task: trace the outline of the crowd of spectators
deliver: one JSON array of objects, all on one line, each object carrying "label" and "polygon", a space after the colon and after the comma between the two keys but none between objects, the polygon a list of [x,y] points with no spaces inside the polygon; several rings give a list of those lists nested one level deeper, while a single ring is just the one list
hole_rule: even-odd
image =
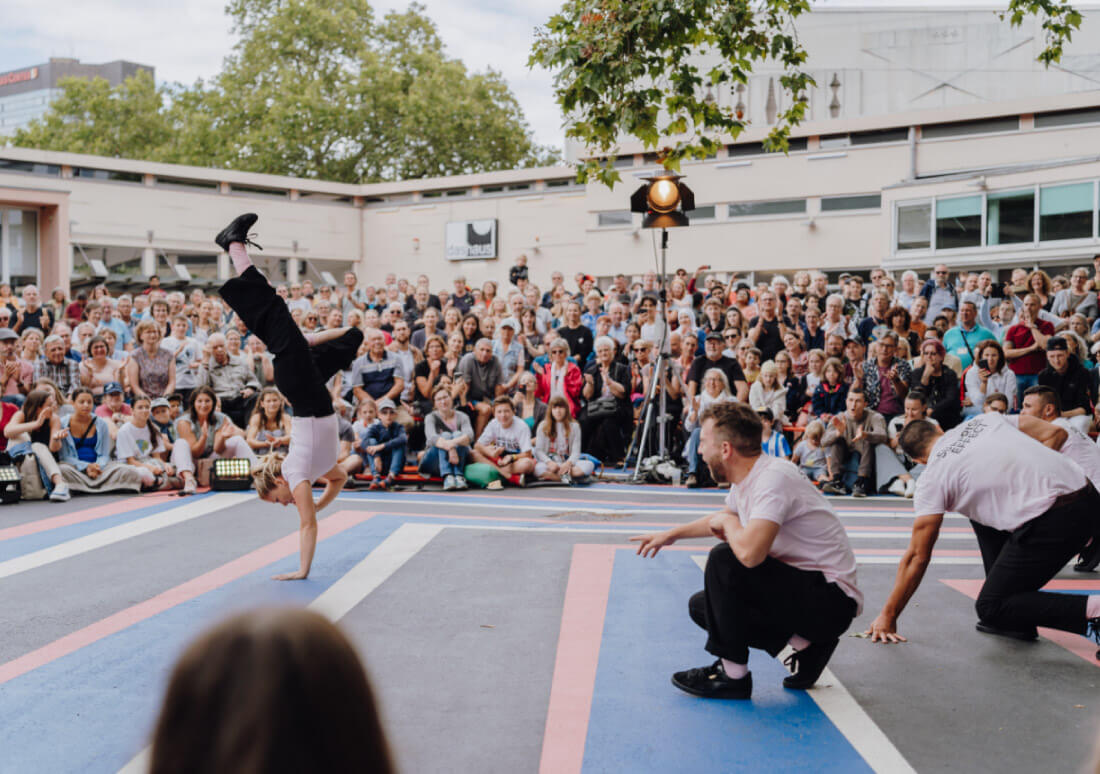
[{"label": "crowd of spectators", "polygon": [[[491,281],[472,289],[460,275],[448,288],[389,274],[374,286],[348,271],[341,288],[296,281],[276,287],[305,333],[351,324],[366,334],[359,356],[327,385],[341,414],[341,463],[349,473],[369,473],[372,487],[391,487],[408,464],[441,479],[445,489],[540,480],[570,483],[589,479],[597,469],[645,459],[658,451],[656,430],[639,444],[647,396],[663,397],[668,444],[690,487],[709,483],[698,456],[698,418],[708,405],[722,401],[744,401],[766,418],[765,452],[791,458],[827,493],[912,495],[918,470],[897,448],[896,436],[910,418],[930,417],[946,430],[983,411],[1017,412],[1029,388],[1053,390],[1060,415],[1082,432],[1092,431],[1097,415],[1100,255],[1091,268],[1075,268],[1068,277],[1019,268],[1001,285],[987,272],[952,272],[940,264],[926,280],[909,270],[896,279],[884,270],[841,274],[835,287],[818,271],[773,276],[769,282],[722,281],[705,266],[693,273],[679,269],[664,286],[652,271],[633,284],[619,274],[602,290],[591,275],[577,274],[569,285],[558,271],[545,289],[531,283],[523,256],[509,271],[507,286]],[[66,500],[71,492],[181,488],[192,492],[203,480],[204,462],[220,457],[255,458],[289,444],[289,408],[274,386],[271,356],[216,294],[163,289],[154,277],[144,292],[113,294],[104,285],[70,299],[59,289],[44,299],[36,287],[0,285],[0,445],[52,499]],[[654,386],[662,346],[669,356]]]}]

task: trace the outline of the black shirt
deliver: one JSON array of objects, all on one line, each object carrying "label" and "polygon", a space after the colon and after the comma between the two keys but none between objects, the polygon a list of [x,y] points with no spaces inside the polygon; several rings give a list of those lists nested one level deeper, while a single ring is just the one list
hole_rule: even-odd
[{"label": "black shirt", "polygon": [[[754,346],[761,351],[761,362],[766,362],[773,359],[778,352],[784,348],[780,327],[781,318],[777,317],[775,320],[769,321],[761,319],[763,329]],[[756,324],[755,320],[750,326],[750,332]]]},{"label": "black shirt", "polygon": [[37,328],[47,334],[48,334],[51,327],[51,317],[49,311],[44,307],[40,307],[33,312],[24,309],[21,322],[15,328],[15,333],[20,333],[29,328]]},{"label": "black shirt", "polygon": [[723,355],[717,360],[710,360],[704,355],[695,358],[689,369],[686,382],[701,385],[705,372],[712,368],[718,368],[725,374],[729,382],[729,386],[732,393],[736,394],[736,381],[745,382],[744,373],[736,359]]},{"label": "black shirt", "polygon": [[1063,412],[1079,408],[1085,410],[1086,414],[1090,413],[1090,380],[1088,372],[1079,362],[1076,357],[1071,355],[1065,374],[1058,374],[1050,365],[1038,374],[1038,381],[1040,385],[1051,387],[1058,394]]},{"label": "black shirt", "polygon": [[564,325],[556,330],[558,335],[569,344],[571,356],[580,364],[585,364],[593,349],[594,341],[592,332],[586,325],[580,324],[575,328],[571,328]]}]

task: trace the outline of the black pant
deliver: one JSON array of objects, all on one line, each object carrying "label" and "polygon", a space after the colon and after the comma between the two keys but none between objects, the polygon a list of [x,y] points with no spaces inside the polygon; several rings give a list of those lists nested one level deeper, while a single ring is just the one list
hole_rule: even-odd
[{"label": "black pant", "polygon": [[824,642],[838,638],[846,631],[856,613],[857,603],[834,583],[827,581],[821,572],[801,570],[769,556],[757,567],[747,568],[737,559],[728,543],[722,542],[711,550],[706,567],[704,590],[693,595],[689,601],[689,614],[694,621],[708,632],[706,650],[716,656],[741,664],[747,663],[749,647],[764,650],[774,657],[785,647],[792,635],[797,634],[811,642]]},{"label": "black pant", "polygon": [[259,395],[255,393],[246,398],[242,395],[238,395],[220,398],[220,410],[225,414],[239,427],[246,428]]},{"label": "black pant", "polygon": [[245,323],[250,331],[262,340],[274,357],[273,365],[275,385],[291,404],[295,417],[324,417],[334,413],[331,397],[325,383],[336,373],[346,368],[356,356],[363,337],[362,331],[353,327],[335,340],[311,348],[294,321],[283,299],[278,296],[265,278],[253,265],[239,276],[228,280],[219,291],[221,295]]},{"label": "black pant", "polygon": [[1085,634],[1087,597],[1083,595],[1038,591],[1049,581],[1081,550],[1096,531],[1100,513],[1100,496],[1090,484],[1086,492],[1072,502],[1054,507],[1009,533],[975,525],[987,577],[975,605],[979,619],[998,627],[1008,629],[1022,629],[1033,626],[1042,626],[1080,634]]}]

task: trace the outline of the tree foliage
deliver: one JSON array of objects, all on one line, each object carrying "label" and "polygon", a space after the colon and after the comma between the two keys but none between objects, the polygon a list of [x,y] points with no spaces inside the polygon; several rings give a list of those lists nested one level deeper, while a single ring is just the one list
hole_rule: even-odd
[{"label": "tree foliage", "polygon": [[[594,178],[611,187],[620,179],[613,156],[621,137],[632,136],[650,150],[660,147],[658,156],[667,169],[678,170],[683,158],[704,158],[716,152],[724,138],[736,138],[745,128],[734,107],[723,107],[705,96],[709,88],[746,83],[755,65],[767,61],[780,63],[784,71],[778,82],[788,98],[765,142],[765,150],[786,151],[791,128],[803,120],[808,105],[807,88],[816,85],[805,69],[807,54],[794,31],[797,18],[810,10],[809,0],[566,0],[562,8],[538,32],[529,62],[555,72],[555,97],[567,119],[566,136],[579,140],[594,156],[577,162],[580,180]],[[1043,16],[1048,40],[1039,61],[1056,63],[1082,16],[1063,0],[1011,0],[1006,15],[1017,27],[1029,13]],[[704,70],[702,63],[717,60],[713,67]]]},{"label": "tree foliage", "polygon": [[227,10],[239,39],[217,76],[208,83],[157,88],[146,75],[112,90],[103,82],[72,81],[47,115],[13,138],[16,145],[122,156],[347,182],[360,182],[467,173],[555,163],[556,151],[535,145],[518,103],[498,72],[470,73],[461,62],[447,56],[436,27],[419,5],[376,19],[367,0],[230,0]]}]

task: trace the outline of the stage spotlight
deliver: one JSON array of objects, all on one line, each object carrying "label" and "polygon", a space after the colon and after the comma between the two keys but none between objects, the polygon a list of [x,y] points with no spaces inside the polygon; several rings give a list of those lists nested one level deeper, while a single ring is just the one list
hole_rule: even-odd
[{"label": "stage spotlight", "polygon": [[642,228],[670,228],[690,225],[686,213],[694,209],[694,194],[682,181],[681,176],[670,173],[662,173],[652,177],[642,178],[646,181],[631,197],[631,211],[644,213]]},{"label": "stage spotlight", "polygon": [[250,489],[252,485],[251,464],[247,459],[228,458],[214,460],[213,468],[210,481],[212,490],[227,491],[238,491]]}]

